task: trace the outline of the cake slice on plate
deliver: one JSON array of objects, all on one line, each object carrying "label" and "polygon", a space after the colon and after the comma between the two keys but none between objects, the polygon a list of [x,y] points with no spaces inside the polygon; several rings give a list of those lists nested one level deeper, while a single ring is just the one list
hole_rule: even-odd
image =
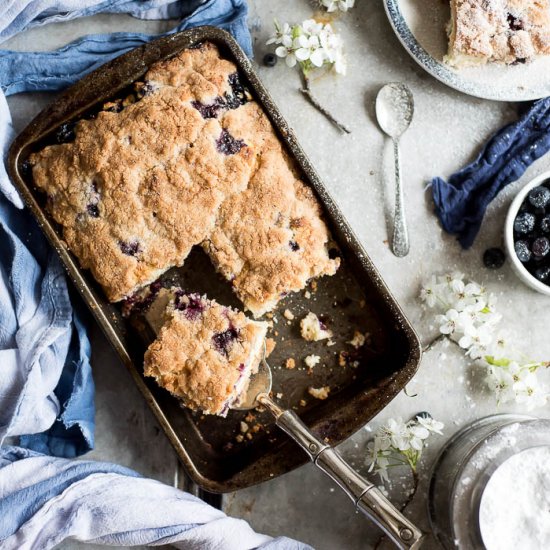
[{"label": "cake slice on plate", "polygon": [[488,62],[496,62],[508,64],[525,63],[538,56],[550,53],[550,0],[451,0],[451,18],[448,29],[449,39],[449,49],[444,61],[457,68],[484,64]]},{"label": "cake slice on plate", "polygon": [[153,286],[142,294],[141,301],[135,304],[137,311],[141,311],[158,336],[145,353],[144,364],[144,375],[154,377],[156,382],[182,401],[188,408],[209,414],[225,416],[230,408],[237,404],[247,388],[252,374],[256,373],[263,354],[267,323],[249,320],[243,313],[220,304],[196,293],[187,293],[176,287],[168,289]]}]

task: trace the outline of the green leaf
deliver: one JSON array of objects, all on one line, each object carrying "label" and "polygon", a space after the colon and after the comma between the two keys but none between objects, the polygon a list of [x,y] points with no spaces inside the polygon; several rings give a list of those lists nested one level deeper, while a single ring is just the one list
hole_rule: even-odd
[{"label": "green leaf", "polygon": [[505,358],[499,359],[497,359],[493,356],[485,356],[484,358],[487,363],[493,366],[504,367],[505,367],[509,366],[511,361],[510,360]]}]

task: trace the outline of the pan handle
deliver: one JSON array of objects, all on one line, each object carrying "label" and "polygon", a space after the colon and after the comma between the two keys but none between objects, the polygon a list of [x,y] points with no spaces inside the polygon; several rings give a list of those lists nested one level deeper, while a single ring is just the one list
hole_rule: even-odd
[{"label": "pan handle", "polygon": [[402,550],[417,550],[423,542],[425,535],[384,497],[381,491],[351,468],[334,448],[315,437],[295,413],[289,410],[284,410],[274,403],[267,394],[261,394],[256,399],[265,406],[274,417],[277,425],[302,447],[309,456],[312,462],[339,485],[354,503],[357,509],[363,513],[379,526],[398,548]]}]

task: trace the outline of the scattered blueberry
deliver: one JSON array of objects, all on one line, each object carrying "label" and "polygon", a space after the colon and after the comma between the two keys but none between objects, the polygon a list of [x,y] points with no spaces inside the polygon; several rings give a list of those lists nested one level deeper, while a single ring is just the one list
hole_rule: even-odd
[{"label": "scattered blueberry", "polygon": [[290,242],[289,240],[289,245],[292,251],[298,251],[300,248],[299,244],[296,241],[292,240]]},{"label": "scattered blueberry", "polygon": [[539,237],[534,240],[531,246],[531,250],[534,256],[538,258],[542,258],[546,256],[550,250],[550,242],[547,237]]},{"label": "scattered blueberry", "polygon": [[230,348],[233,342],[238,339],[239,335],[239,331],[234,327],[230,327],[229,329],[221,333],[215,334],[212,338],[216,350],[222,354],[227,356]]},{"label": "scattered blueberry", "polygon": [[528,200],[530,204],[536,208],[545,208],[550,201],[550,190],[543,186],[537,186],[530,191],[528,195]]},{"label": "scattered blueberry", "polygon": [[522,240],[517,240],[514,245],[516,254],[519,260],[523,263],[528,263],[531,258],[531,252],[527,242]]},{"label": "scattered blueberry", "polygon": [[276,55],[272,53],[268,53],[264,56],[263,61],[264,65],[268,67],[273,67],[277,64],[277,60],[278,60]]},{"label": "scattered blueberry", "polygon": [[550,231],[550,214],[547,214],[541,219],[540,223],[540,227],[541,231],[545,233],[549,233]]},{"label": "scattered blueberry", "polygon": [[132,256],[136,256],[136,255],[140,250],[139,245],[140,244],[136,241],[131,242],[119,241],[119,246],[122,252],[127,255]]},{"label": "scattered blueberry", "polygon": [[71,141],[75,139],[74,126],[76,125],[73,123],[65,123],[60,126],[55,135],[55,139],[58,144],[66,143]]},{"label": "scattered blueberry", "polygon": [[530,233],[534,229],[536,220],[534,214],[527,212],[521,212],[516,218],[514,222],[514,229],[517,233],[524,234]]},{"label": "scattered blueberry", "polygon": [[246,146],[243,140],[236,139],[225,129],[223,129],[219,137],[216,141],[217,150],[221,153],[226,155],[230,155],[238,153],[242,148]]},{"label": "scattered blueberry", "polygon": [[536,269],[535,270],[533,274],[539,281],[546,283],[550,283],[550,266],[544,266]]},{"label": "scattered blueberry", "polygon": [[505,255],[503,251],[499,248],[489,248],[484,252],[483,257],[483,261],[485,266],[490,269],[498,269],[502,267],[505,261]]}]

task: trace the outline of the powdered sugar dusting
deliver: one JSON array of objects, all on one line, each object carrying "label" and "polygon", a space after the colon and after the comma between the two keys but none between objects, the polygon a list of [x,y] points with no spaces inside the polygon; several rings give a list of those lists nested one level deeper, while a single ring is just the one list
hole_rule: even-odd
[{"label": "powdered sugar dusting", "polygon": [[550,462],[550,446],[541,446],[528,449],[513,456],[504,462],[494,473],[488,482],[481,498],[479,520],[481,534],[487,550],[506,550],[550,548],[550,470],[547,466]]},{"label": "powdered sugar dusting", "polygon": [[[451,87],[468,94],[482,98],[506,101],[520,101],[536,99],[550,95],[550,56],[540,57],[529,63],[513,65],[490,64],[456,70],[444,63],[443,59],[447,52],[448,41],[446,27],[450,17],[449,3],[438,0],[385,0],[385,7],[393,27],[404,46],[420,65],[437,78]],[[490,0],[489,2],[495,10],[503,0]]]}]

